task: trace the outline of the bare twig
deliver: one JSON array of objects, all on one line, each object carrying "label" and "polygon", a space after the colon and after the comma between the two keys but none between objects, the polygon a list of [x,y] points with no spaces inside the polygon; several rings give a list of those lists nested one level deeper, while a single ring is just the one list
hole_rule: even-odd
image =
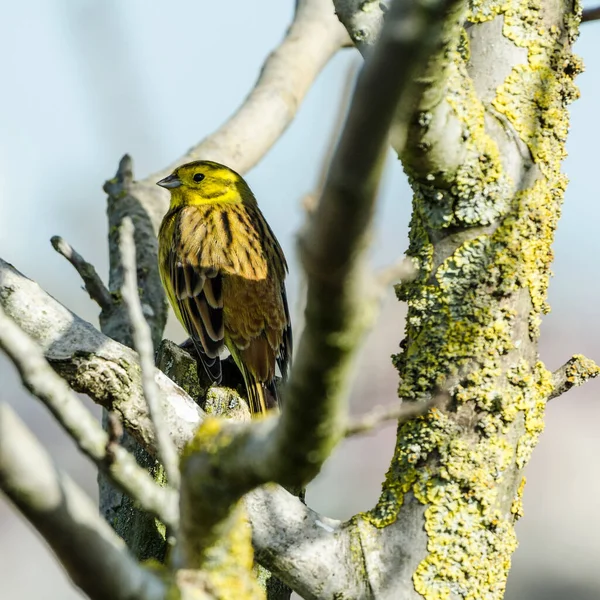
[{"label": "bare twig", "polygon": [[348,35],[337,19],[329,0],[299,0],[292,23],[279,47],[270,54],[263,65],[254,88],[234,115],[215,132],[192,148],[183,156],[163,170],[148,177],[146,181],[153,183],[171,172],[175,166],[194,160],[209,159],[224,163],[242,173],[253,167],[279,138],[293,119],[307,92],[321,70],[335,53],[348,42]]},{"label": "bare twig", "polygon": [[402,284],[414,280],[418,273],[418,270],[415,264],[415,259],[411,257],[405,257],[397,262],[380,270],[375,274],[376,284],[381,288],[386,289],[391,285],[398,283]]},{"label": "bare twig", "polygon": [[600,19],[600,6],[593,8],[584,10],[582,16],[581,22],[583,23],[595,21]]},{"label": "bare twig", "polygon": [[134,236],[134,228],[131,219],[125,218],[121,226],[120,243],[123,271],[123,281],[122,296],[127,308],[131,325],[134,347],[138,353],[142,374],[142,384],[150,416],[155,428],[158,454],[164,466],[169,483],[174,489],[178,489],[180,483],[179,460],[177,451],[171,439],[162,413],[159,396],[159,391],[154,378],[155,369],[153,357],[154,353],[150,329],[145,319],[138,293]]},{"label": "bare twig", "polygon": [[103,310],[108,310],[111,306],[113,302],[111,295],[93,266],[89,263],[71,246],[60,236],[52,236],[51,243],[54,249],[71,263],[82,278],[86,290],[91,299],[95,301]]},{"label": "bare twig", "polygon": [[587,381],[600,375],[600,367],[592,360],[582,355],[574,355],[570,360],[553,373],[553,381],[554,387],[547,400],[553,399],[563,394],[573,388],[581,385]]},{"label": "bare twig", "polygon": [[75,584],[92,599],[103,600],[110,598],[116,600],[158,600],[165,597],[166,587],[159,577],[140,567],[127,550],[124,543],[100,517],[96,506],[68,476],[58,471],[48,455],[32,434],[7,405],[0,405],[0,488],[46,540]]},{"label": "bare twig", "polygon": [[145,470],[140,468],[131,454],[116,444],[110,444],[110,452],[107,452],[109,438],[93,415],[88,411],[70,388],[51,368],[38,345],[9,318],[0,305],[0,346],[7,354],[16,366],[27,389],[44,403],[82,451],[100,468],[106,471],[112,482],[135,500],[146,510],[171,527],[177,527],[178,515],[177,494],[158,485]]},{"label": "bare twig", "polygon": [[351,421],[347,426],[345,432],[346,437],[367,433],[380,426],[390,421],[397,421],[397,425],[401,425],[427,413],[430,409],[436,406],[440,403],[440,396],[436,396],[427,401],[397,404],[390,406],[380,406],[376,407],[367,413]]}]

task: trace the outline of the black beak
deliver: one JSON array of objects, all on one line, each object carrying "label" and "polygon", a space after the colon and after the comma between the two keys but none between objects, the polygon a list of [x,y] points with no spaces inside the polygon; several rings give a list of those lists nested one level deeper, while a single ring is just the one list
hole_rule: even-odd
[{"label": "black beak", "polygon": [[157,182],[157,186],[158,185],[164,188],[171,189],[176,188],[182,185],[182,182],[176,174],[172,174]]}]

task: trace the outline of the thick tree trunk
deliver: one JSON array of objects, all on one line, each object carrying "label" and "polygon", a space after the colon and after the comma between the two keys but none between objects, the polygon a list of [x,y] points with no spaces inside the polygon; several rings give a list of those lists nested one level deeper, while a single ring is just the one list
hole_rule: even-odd
[{"label": "thick tree trunk", "polygon": [[486,1],[469,10],[466,34],[453,37],[449,28],[447,48],[421,80],[422,93],[401,159],[411,179],[414,196],[408,255],[418,260],[420,275],[415,281],[397,286],[398,298],[408,304],[406,336],[394,361],[400,375],[399,397],[414,402],[431,396],[439,388],[450,391],[449,403],[399,428],[395,452],[377,507],[355,520],[364,552],[366,573],[376,599],[502,598],[513,553],[517,545],[513,524],[522,515],[523,471],[543,429],[545,403],[553,388],[552,377],[536,355],[540,320],[545,311],[554,233],[567,180],[561,172],[568,121],[567,105],[578,95],[572,79],[582,68],[570,49],[579,28],[572,3],[523,2],[514,0],[504,5]]}]

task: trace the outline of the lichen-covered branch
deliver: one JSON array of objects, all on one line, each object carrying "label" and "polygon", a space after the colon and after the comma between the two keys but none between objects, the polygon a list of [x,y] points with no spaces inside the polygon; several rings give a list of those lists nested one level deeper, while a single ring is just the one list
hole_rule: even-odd
[{"label": "lichen-covered branch", "polygon": [[[109,260],[109,287],[113,301],[109,307],[101,311],[99,320],[102,332],[114,340],[129,347],[134,346],[127,308],[121,298],[121,289],[123,285],[123,272],[119,247],[119,232],[123,219],[130,218],[134,223],[137,272],[138,283],[144,316],[151,330],[153,346],[158,348],[167,318],[167,305],[158,270],[157,255],[157,225],[164,212],[165,207],[156,186],[146,185],[134,182],[132,160],[127,154],[121,160],[115,177],[105,183],[104,188],[108,196],[107,200]],[[129,497],[113,487],[100,471],[98,478],[100,511],[139,559],[153,558],[159,560],[164,558],[166,548],[162,530],[155,520],[139,509]],[[163,473],[159,463],[139,446],[131,436],[126,423],[126,431],[122,440],[123,447],[134,455],[138,464],[148,470],[158,482],[162,479]],[[103,422],[107,427],[107,414],[103,412]]]},{"label": "lichen-covered branch", "polygon": [[[398,297],[408,304],[406,336],[394,361],[400,375],[398,396],[423,402],[439,387],[449,390],[452,400],[399,427],[395,452],[376,508],[356,520],[373,594],[410,600],[433,600],[443,597],[487,598],[497,600],[503,597],[511,556],[516,547],[514,523],[522,513],[523,473],[543,428],[545,404],[554,387],[553,377],[538,358],[537,346],[541,316],[548,310],[546,299],[552,256],[552,243],[566,183],[561,167],[568,124],[567,106],[577,95],[573,80],[581,65],[570,49],[578,31],[578,18],[569,2],[551,3],[513,0],[503,4],[490,1],[470,4],[466,29],[444,57],[448,74],[445,96],[457,127],[464,159],[458,168],[413,172],[414,201],[408,254],[420,264],[419,277],[397,288]],[[407,152],[429,150],[414,148],[411,135]],[[427,129],[428,119],[417,120],[416,125]],[[452,157],[456,148],[443,146]]]},{"label": "lichen-covered branch", "polygon": [[123,542],[99,516],[96,506],[70,478],[56,469],[49,456],[32,434],[6,404],[0,404],[0,488],[43,537],[52,549],[75,584],[92,600],[163,600],[166,592],[165,586],[159,577],[142,568],[129,553]]},{"label": "lichen-covered branch", "polygon": [[178,517],[178,498],[174,491],[160,487],[145,470],[139,467],[132,455],[120,446],[113,444],[109,455],[108,448],[109,438],[96,419],[83,405],[64,380],[55,373],[46,360],[40,347],[4,313],[4,309],[0,305],[0,346],[7,354],[16,366],[27,389],[44,403],[82,451],[101,469],[105,470],[112,482],[125,492],[143,508],[172,528],[177,527]]},{"label": "lichen-covered branch", "polygon": [[574,387],[577,387],[594,378],[600,375],[600,367],[592,360],[582,355],[574,355],[571,359],[552,374],[552,381],[553,387],[548,397],[548,400],[554,399],[567,392]]},{"label": "lichen-covered branch", "polygon": [[[74,390],[87,394],[92,400],[106,409],[118,414],[125,428],[148,450],[155,452],[155,435],[142,389],[140,369],[135,352],[102,334],[91,325],[73,314],[41,289],[38,284],[28,279],[0,258],[0,303],[8,315],[32,338],[39,344],[47,360]],[[203,412],[193,399],[164,375],[161,371],[155,370],[155,379],[159,390],[163,414],[172,438],[178,448],[182,449],[187,441],[191,439],[203,416]]]}]

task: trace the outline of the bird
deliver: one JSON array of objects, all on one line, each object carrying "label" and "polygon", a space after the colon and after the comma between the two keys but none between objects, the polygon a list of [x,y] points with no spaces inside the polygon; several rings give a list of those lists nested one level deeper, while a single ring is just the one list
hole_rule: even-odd
[{"label": "bird", "polygon": [[226,346],[242,374],[247,392],[250,411],[253,417],[267,413],[269,409],[281,406],[281,399],[275,383],[276,364],[284,384],[287,379],[292,356],[292,331],[285,286],[288,268],[282,248],[259,208],[256,198],[242,176],[225,165],[207,160],[200,160],[181,165],[156,184],[170,191],[170,206],[160,225],[158,240],[158,256],[160,276],[169,301],[177,317],[190,337],[208,376],[213,383],[220,384],[222,379],[220,355]]}]

